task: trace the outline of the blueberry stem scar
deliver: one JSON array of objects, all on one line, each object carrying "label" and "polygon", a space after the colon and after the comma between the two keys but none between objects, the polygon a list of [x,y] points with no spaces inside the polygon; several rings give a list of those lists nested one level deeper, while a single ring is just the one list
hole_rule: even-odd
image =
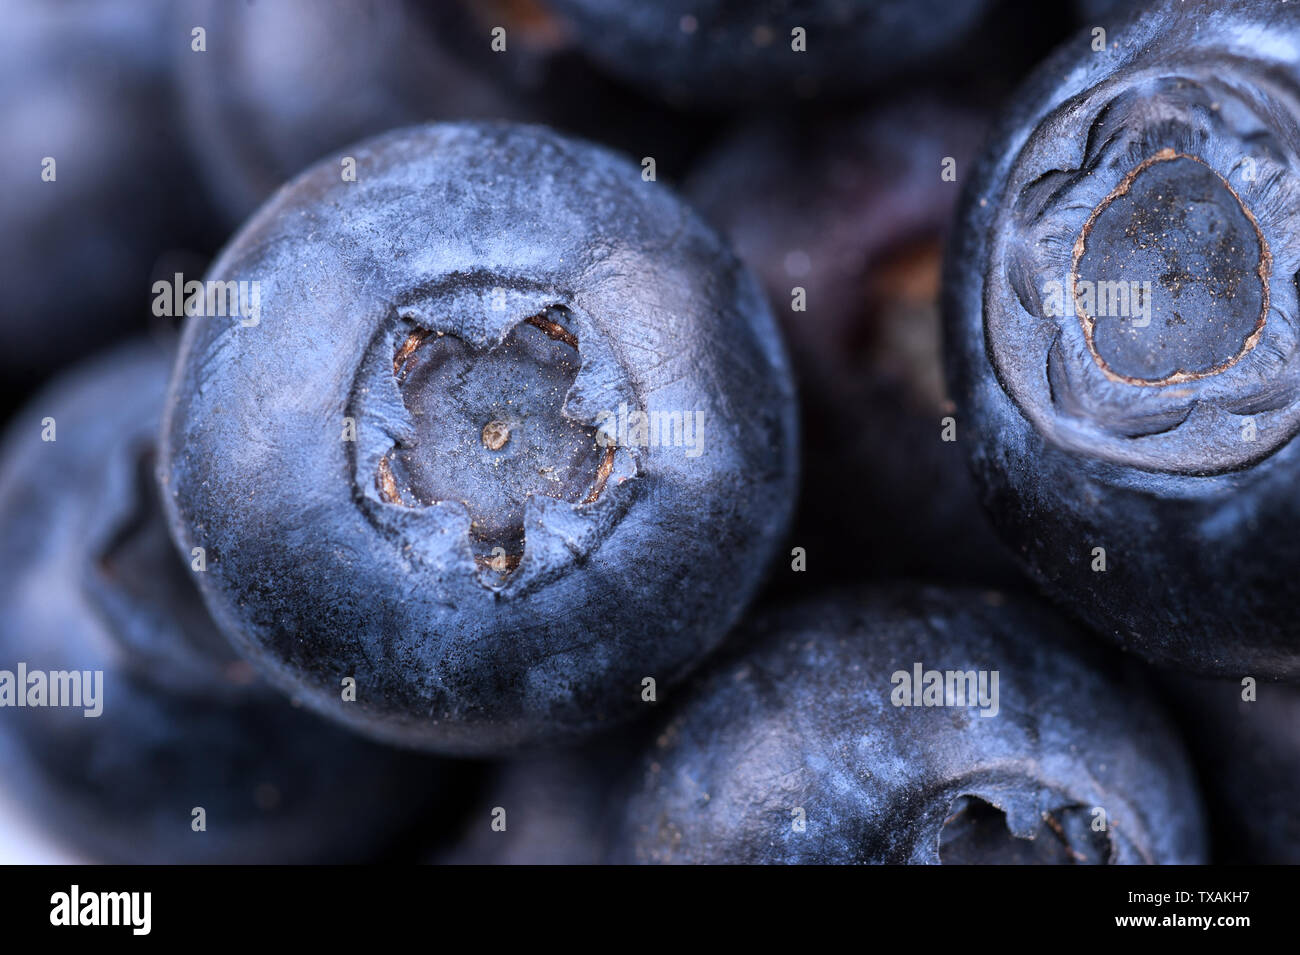
[{"label": "blueberry stem scar", "polygon": [[[1070,272],[1071,294],[1074,299],[1089,351],[1096,364],[1109,379],[1117,382],[1141,386],[1163,386],[1214,376],[1233,366],[1252,350],[1262,337],[1269,309],[1269,281],[1272,265],[1271,252],[1258,221],[1231,184],[1201,158],[1167,147],[1144,160],[1126,174],[1119,183],[1090,214],[1074,244]],[[1210,171],[1236,201],[1249,223],[1259,244],[1260,256],[1256,271],[1261,285],[1261,310],[1255,325],[1237,353],[1227,360],[1202,370],[1179,369],[1168,375],[1154,380],[1117,373],[1099,352],[1095,341],[1096,316],[1090,314],[1080,301],[1078,287],[1080,264],[1086,250],[1087,241],[1099,217],[1115,201],[1128,193],[1138,176],[1157,163],[1181,159],[1196,162]]]},{"label": "blueberry stem scar", "polygon": [[481,436],[482,443],[490,450],[500,450],[509,442],[511,434],[509,423],[497,420],[489,421],[484,427]]}]

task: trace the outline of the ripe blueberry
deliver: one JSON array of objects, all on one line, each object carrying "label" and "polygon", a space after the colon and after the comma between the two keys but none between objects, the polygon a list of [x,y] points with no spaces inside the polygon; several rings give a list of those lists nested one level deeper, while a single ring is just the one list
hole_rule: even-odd
[{"label": "ripe blueberry", "polygon": [[666,724],[644,761],[615,833],[615,857],[624,861],[718,863],[1190,863],[1203,856],[1202,819],[1190,771],[1169,721],[1146,700],[1146,689],[1040,607],[974,591],[899,589],[805,601],[753,621],[737,641],[738,654],[699,684]]},{"label": "ripe blueberry", "polygon": [[594,743],[581,747],[507,760],[494,767],[485,792],[478,800],[479,809],[471,813],[461,839],[453,848],[436,853],[429,861],[441,864],[590,865],[603,863],[608,850],[610,817],[622,792],[622,779],[645,744],[644,724],[638,724],[628,732],[607,734]]},{"label": "ripe blueberry", "polygon": [[676,103],[722,106],[785,98],[854,93],[928,62],[950,49],[978,23],[991,4],[984,0],[877,0],[844,4],[831,0],[792,4],[779,0],[740,2],[731,0],[667,0],[651,4],[628,0],[548,0],[549,5],[567,22],[590,57],[629,82],[646,86]]},{"label": "ripe blueberry", "polygon": [[[486,753],[540,740],[572,739],[644,710],[657,689],[680,678],[722,639],[754,593],[791,512],[797,455],[793,388],[776,327],[756,283],[710,230],[668,191],[613,154],[535,126],[448,124],[398,131],[356,146],[358,181],[341,182],[336,160],[325,160],[284,189],[237,235],[208,276],[215,281],[260,282],[260,320],[193,317],[186,328],[164,423],[160,472],[174,535],[184,552],[204,546],[210,570],[198,580],[220,625],[255,663],[318,710],[385,739],[451,752]],[[357,702],[339,704],[339,681],[356,678]]]},{"label": "ripe blueberry", "polygon": [[[1295,492],[1300,465],[1300,303],[1294,279],[1300,264],[1296,211],[1300,193],[1300,62],[1286,54],[1300,38],[1300,10],[1288,5],[1238,2],[1157,4],[1111,33],[1113,45],[1096,53],[1082,35],[1047,62],[1021,92],[972,181],[952,251],[945,300],[951,383],[980,492],[1006,540],[1040,584],[1106,636],[1154,661],[1209,673],[1300,677],[1300,634],[1292,608],[1300,597],[1300,501]],[[1277,37],[1263,48],[1246,38]]]},{"label": "ripe blueberry", "polygon": [[[227,222],[237,226],[286,181],[317,160],[363,138],[420,122],[482,119],[542,122],[634,150],[638,156],[651,149],[665,175],[678,166],[693,124],[652,106],[605,80],[571,49],[557,23],[536,8],[483,7],[422,0],[260,0],[255,4],[194,0],[189,17],[206,30],[204,52],[176,44],[176,70],[188,141],[205,183]],[[504,51],[493,52],[495,29],[503,30]]]},{"label": "ripe blueberry", "polygon": [[[236,658],[211,621],[165,529],[151,466],[171,355],[151,345],[134,345],[78,369],[35,399],[13,422],[0,463],[0,670],[0,751],[5,783],[59,836],[101,861],[135,863],[349,861],[373,857],[421,815],[449,775],[439,762],[375,745],[312,717],[257,680],[252,668]],[[78,672],[82,706],[33,705],[40,682],[52,688],[51,671]],[[28,681],[16,686],[20,666]]]},{"label": "ripe blueberry", "polygon": [[1213,861],[1222,864],[1300,865],[1300,818],[1294,809],[1300,792],[1300,688],[1287,685],[1169,675],[1166,680],[1175,712],[1186,728],[1186,738],[1204,793],[1211,827]]},{"label": "ripe blueberry", "polygon": [[204,26],[206,49],[198,54],[186,46],[177,50],[177,74],[190,143],[208,185],[231,222],[239,223],[278,187],[311,162],[358,139],[435,115],[456,118],[520,115],[483,78],[465,69],[440,43],[432,21],[418,13],[417,4],[290,0],[270,0],[251,5],[199,0],[191,5],[193,22]]},{"label": "ripe blueberry", "polygon": [[178,151],[167,146],[177,126],[169,98],[167,26],[170,21],[168,4],[159,0],[35,4],[2,0],[0,8],[0,174],[0,289],[0,382],[28,387],[44,374],[142,326],[147,313],[150,270],[163,252],[201,242],[203,230],[194,226],[194,193],[185,188],[189,172]]},{"label": "ripe blueberry", "polygon": [[942,245],[964,176],[985,129],[982,114],[927,93],[871,110],[794,122],[767,120],[747,125],[708,155],[685,185],[687,193],[759,276],[786,334],[800,389],[805,441],[804,486],[816,490],[802,497],[791,540],[806,549],[820,579],[887,575],[1005,582],[1019,576],[993,534],[978,504],[958,440],[961,431],[946,424],[953,410],[945,395],[939,340],[939,276]]}]

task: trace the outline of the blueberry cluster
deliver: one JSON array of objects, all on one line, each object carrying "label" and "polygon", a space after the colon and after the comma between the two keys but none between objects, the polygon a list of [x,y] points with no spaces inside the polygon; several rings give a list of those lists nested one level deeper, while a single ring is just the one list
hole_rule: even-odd
[{"label": "blueberry cluster", "polygon": [[1300,596],[1300,243],[1300,5],[1251,0],[1044,5],[1016,0],[538,0],[534,2],[74,0],[46,6],[0,0],[1,348],[6,426],[0,462],[0,861],[195,862],[1167,864],[1300,861],[1300,629],[1289,610]]}]

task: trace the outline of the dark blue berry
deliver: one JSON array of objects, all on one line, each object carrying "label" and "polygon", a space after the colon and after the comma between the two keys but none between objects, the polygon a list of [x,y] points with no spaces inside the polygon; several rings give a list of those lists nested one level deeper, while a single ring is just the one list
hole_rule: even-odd
[{"label": "dark blue berry", "polygon": [[8,688],[35,702],[34,689],[52,671],[79,672],[83,706],[15,706],[16,696],[0,708],[0,758],[7,787],[58,836],[98,861],[136,863],[349,861],[375,857],[431,806],[451,777],[440,762],[377,746],[317,719],[268,687],[231,651],[205,612],[188,567],[170,543],[153,480],[156,435],[171,355],[147,344],[128,347],[78,369],[35,398],[11,426],[0,462],[0,607],[0,680],[15,681],[21,666],[29,682]]},{"label": "dark blue berry", "polygon": [[[1079,35],[1039,69],[1013,103],[970,185],[951,251],[945,303],[950,381],[981,496],[1011,549],[1043,588],[1107,637],[1155,662],[1206,673],[1294,678],[1300,674],[1300,634],[1293,609],[1300,595],[1295,569],[1300,559],[1300,443],[1300,306],[1294,277],[1300,265],[1297,119],[1300,115],[1300,60],[1287,53],[1300,38],[1300,8],[1280,3],[1159,3],[1111,29],[1109,45],[1097,52],[1090,34]],[[1274,37],[1264,48],[1247,38]]]},{"label": "dark blue berry", "polygon": [[[615,857],[623,861],[717,863],[1195,863],[1204,857],[1201,811],[1190,772],[1171,724],[1148,700],[1148,688],[1078,639],[1060,620],[1033,604],[1014,603],[993,592],[898,589],[805,601],[754,620],[739,637],[736,654],[695,688],[664,726],[642,763],[615,834]],[[930,671],[942,676],[937,691]]]},{"label": "dark blue berry", "polygon": [[549,4],[575,32],[586,54],[630,83],[652,89],[676,103],[718,106],[859,93],[885,80],[940,59],[970,33],[991,5],[985,0],[804,0],[795,4],[780,0],[664,0],[651,4],[627,0],[547,0]]},{"label": "dark blue berry", "polygon": [[[792,510],[797,452],[793,387],[774,321],[755,282],[714,234],[667,190],[609,152],[535,127],[463,124],[406,129],[351,148],[357,181],[343,181],[337,158],[326,159],[283,190],[232,240],[209,279],[260,283],[260,319],[196,317],[187,326],[165,421],[160,473],[175,535],[184,552],[204,547],[210,570],[198,580],[221,626],[257,665],[316,709],[386,739],[452,752],[493,752],[536,741],[578,738],[645,710],[657,690],[678,680],[720,641],[754,594]],[[357,680],[357,702],[339,703],[340,681]]]},{"label": "dark blue berry", "polygon": [[976,499],[943,380],[939,304],[941,252],[963,179],[985,131],[985,117],[976,109],[953,104],[931,92],[865,111],[750,123],[731,135],[701,163],[684,187],[703,214],[729,238],[739,255],[758,275],[782,324],[799,383],[805,448],[802,498],[790,540],[808,552],[808,570],[820,580],[916,576],[1002,583],[1020,576],[994,535]]},{"label": "dark blue berry", "polygon": [[158,259],[173,250],[203,246],[206,229],[197,222],[198,191],[191,187],[187,158],[175,145],[178,122],[170,100],[169,5],[161,0],[73,0],[45,5],[3,0],[0,9],[0,175],[0,288],[0,387],[31,387],[44,375],[145,326],[148,317],[150,279]]},{"label": "dark blue berry", "polygon": [[1300,792],[1300,687],[1249,680],[1209,679],[1177,675],[1166,678],[1175,713],[1181,721],[1205,797],[1211,829],[1214,863],[1236,865],[1300,865],[1300,818],[1295,811],[1296,794]]}]

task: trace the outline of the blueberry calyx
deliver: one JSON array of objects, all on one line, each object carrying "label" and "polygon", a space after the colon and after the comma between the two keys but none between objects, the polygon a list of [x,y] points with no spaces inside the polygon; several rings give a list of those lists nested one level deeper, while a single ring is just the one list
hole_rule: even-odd
[{"label": "blueberry calyx", "polygon": [[[982,290],[985,343],[1002,388],[1036,429],[1060,446],[1117,464],[1176,474],[1209,474],[1240,470],[1278,450],[1300,429],[1300,303],[1294,283],[1269,281],[1300,272],[1300,243],[1294,217],[1300,209],[1300,181],[1291,169],[1293,146],[1280,118],[1300,111],[1291,92],[1233,64],[1210,64],[1172,76],[1147,73],[1105,81],[1048,114],[1013,160],[993,230],[992,262]],[[1260,440],[1242,441],[1243,416],[1254,416]]]},{"label": "blueberry calyx", "polygon": [[964,794],[954,802],[940,832],[939,862],[946,865],[979,864],[1110,864],[1114,851],[1108,831],[1095,831],[1090,824],[1092,820],[1088,807],[1075,804],[1042,811],[1036,825],[1023,830],[1014,829],[1006,812],[993,800],[974,794]]},{"label": "blueberry calyx", "polygon": [[[373,345],[361,378],[372,385],[355,389],[360,439],[355,476],[372,519],[395,530],[407,526],[394,510],[427,514],[441,533],[401,536],[412,551],[432,549],[467,571],[466,557],[484,587],[514,594],[555,573],[558,563],[583,559],[614,525],[625,501],[602,508],[612,484],[621,485],[637,472],[633,448],[621,448],[596,428],[596,410],[626,399],[632,391],[594,329],[560,296],[529,289],[506,293],[504,284],[486,276],[473,295],[475,305],[487,303],[490,321],[475,323],[464,314],[466,289],[462,281],[417,293],[397,310]],[[375,381],[391,382],[394,390],[376,394]],[[372,374],[381,364],[392,372],[377,380]],[[563,552],[539,545],[560,539]],[[523,572],[531,552],[534,558],[530,574]]]}]

